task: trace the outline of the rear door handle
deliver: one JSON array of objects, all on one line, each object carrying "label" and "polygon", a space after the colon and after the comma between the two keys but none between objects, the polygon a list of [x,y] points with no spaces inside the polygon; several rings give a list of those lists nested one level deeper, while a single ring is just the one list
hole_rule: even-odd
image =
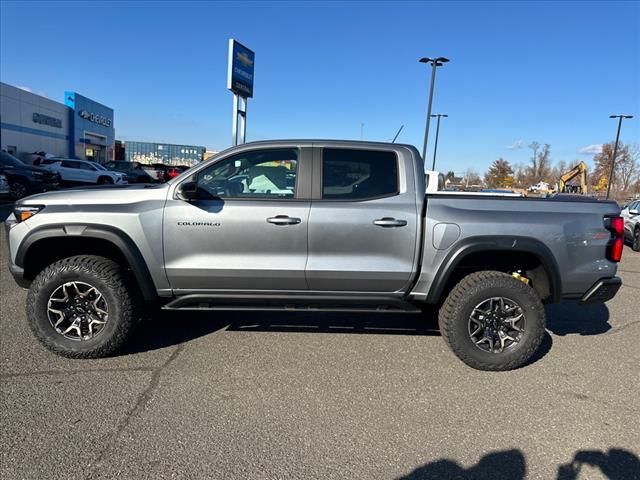
[{"label": "rear door handle", "polygon": [[393,217],[383,217],[385,218],[378,219],[373,221],[373,224],[378,226],[385,227],[402,227],[408,225],[406,220],[391,218]]},{"label": "rear door handle", "polygon": [[293,225],[301,223],[301,219],[294,217],[290,217],[286,215],[278,215],[274,217],[270,217],[266,219],[268,223],[271,223],[277,225]]}]

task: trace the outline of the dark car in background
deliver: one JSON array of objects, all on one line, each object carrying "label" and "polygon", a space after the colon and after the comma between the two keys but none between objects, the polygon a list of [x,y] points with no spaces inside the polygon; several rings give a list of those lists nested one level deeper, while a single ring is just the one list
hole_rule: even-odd
[{"label": "dark car in background", "polygon": [[[158,181],[158,177],[155,173],[155,169],[150,169],[147,165],[146,167],[142,164],[138,162],[120,161],[112,161],[105,163],[105,167],[110,170],[127,174],[128,183],[153,183]],[[150,170],[152,174],[149,173]]]},{"label": "dark car in background", "polygon": [[6,152],[2,151],[0,154],[0,173],[5,175],[9,184],[10,192],[10,197],[14,199],[19,199],[26,196],[51,190],[58,190],[60,183],[60,175],[43,168],[23,163],[22,161]]}]

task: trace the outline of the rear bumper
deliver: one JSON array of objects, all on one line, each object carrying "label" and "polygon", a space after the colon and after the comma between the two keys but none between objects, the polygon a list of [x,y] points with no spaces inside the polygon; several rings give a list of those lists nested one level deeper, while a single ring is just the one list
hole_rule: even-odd
[{"label": "rear bumper", "polygon": [[603,278],[594,283],[580,299],[580,303],[585,304],[603,303],[613,298],[616,294],[622,285],[622,280],[618,277],[613,277],[609,278]]}]

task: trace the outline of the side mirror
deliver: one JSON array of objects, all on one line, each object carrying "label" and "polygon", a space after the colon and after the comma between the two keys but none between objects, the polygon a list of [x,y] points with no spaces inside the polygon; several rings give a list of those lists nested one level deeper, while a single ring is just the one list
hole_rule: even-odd
[{"label": "side mirror", "polygon": [[638,209],[631,209],[630,211],[629,209],[629,214],[634,216],[639,214],[640,213]]},{"label": "side mirror", "polygon": [[181,184],[178,188],[176,194],[177,198],[185,201],[189,201],[197,199],[198,189],[198,183],[194,181],[189,181]]}]

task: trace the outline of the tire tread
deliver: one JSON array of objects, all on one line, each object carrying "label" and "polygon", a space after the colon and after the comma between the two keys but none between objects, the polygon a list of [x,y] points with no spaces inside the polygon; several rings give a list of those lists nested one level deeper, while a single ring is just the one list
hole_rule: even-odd
[{"label": "tire tread", "polygon": [[[523,365],[535,352],[539,347],[545,334],[544,321],[544,308],[540,299],[532,288],[506,273],[498,271],[480,271],[465,276],[450,292],[440,309],[438,321],[441,334],[446,343],[461,360],[471,367],[482,370],[495,371],[513,370]],[[458,336],[454,334],[453,329],[454,322],[459,321],[459,311],[469,293],[481,286],[493,285],[498,284],[505,284],[510,283],[512,288],[528,289],[528,292],[535,303],[535,309],[541,311],[542,328],[534,328],[533,332],[535,336],[526,349],[522,350],[518,356],[510,361],[502,363],[493,363],[480,361],[470,355]]]},{"label": "tire tread", "polygon": [[[138,304],[131,295],[127,279],[119,264],[108,258],[92,255],[78,255],[60,260],[49,265],[38,274],[32,283],[27,296],[26,307],[28,323],[37,340],[51,351],[59,355],[71,358],[101,358],[111,355],[121,348],[133,332],[138,315]],[[118,299],[119,319],[110,319],[118,323],[114,334],[99,345],[90,350],[69,347],[59,342],[55,335],[47,335],[42,329],[38,327],[36,318],[37,314],[36,307],[39,294],[43,287],[57,278],[64,271],[71,271],[96,275],[107,285],[114,297]],[[79,346],[83,342],[77,342]]]}]

